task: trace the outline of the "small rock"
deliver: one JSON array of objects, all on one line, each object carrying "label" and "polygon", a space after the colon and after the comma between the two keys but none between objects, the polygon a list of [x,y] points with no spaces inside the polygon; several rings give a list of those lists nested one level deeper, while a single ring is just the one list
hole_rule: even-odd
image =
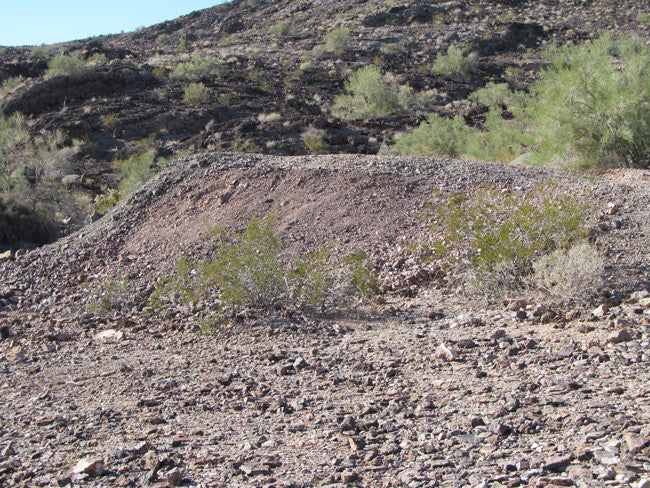
[{"label": "small rock", "polygon": [[430,310],[428,314],[428,318],[431,320],[439,320],[444,318],[445,316],[444,312],[440,310]]},{"label": "small rock", "polygon": [[563,456],[559,456],[548,459],[544,465],[542,466],[545,471],[557,472],[561,472],[570,464],[573,459],[573,455],[567,455]]},{"label": "small rock", "polygon": [[458,354],[454,348],[448,347],[444,344],[440,344],[436,349],[434,353],[434,359],[439,362],[447,362],[452,361],[458,358]]},{"label": "small rock", "polygon": [[4,340],[10,338],[12,334],[9,328],[9,326],[5,325],[1,327],[0,328],[0,340]]},{"label": "small rock", "polygon": [[95,340],[99,341],[108,342],[112,342],[122,340],[124,337],[124,332],[113,329],[108,329],[98,333],[94,335]]},{"label": "small rock", "polygon": [[615,344],[631,341],[632,337],[628,329],[621,329],[608,337],[607,342]]},{"label": "small rock", "polygon": [[597,308],[592,311],[592,315],[596,317],[601,318],[605,317],[609,311],[610,308],[608,304],[602,303],[604,304],[599,305]]},{"label": "small rock", "polygon": [[299,357],[294,361],[293,366],[294,369],[299,370],[303,369],[308,367],[309,365],[305,359],[301,357]]},{"label": "small rock", "polygon": [[179,468],[173,468],[167,475],[167,480],[171,485],[175,486],[179,486],[183,483],[184,473]]},{"label": "small rock", "polygon": [[344,483],[351,483],[357,480],[359,477],[358,473],[357,473],[353,471],[344,471],[341,475],[341,481]]},{"label": "small rock", "polygon": [[9,261],[14,259],[14,256],[11,250],[7,250],[7,251],[0,253],[0,262],[2,262]]},{"label": "small rock", "polygon": [[78,461],[72,470],[74,474],[87,474],[91,476],[98,476],[104,473],[104,469],[103,460],[93,459],[83,459]]},{"label": "small rock", "polygon": [[639,481],[635,486],[635,488],[650,488],[650,478],[644,478],[640,480]]}]

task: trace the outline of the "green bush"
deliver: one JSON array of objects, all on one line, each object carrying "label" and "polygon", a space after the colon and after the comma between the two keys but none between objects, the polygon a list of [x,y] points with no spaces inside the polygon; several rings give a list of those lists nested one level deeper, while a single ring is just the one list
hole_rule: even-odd
[{"label": "green bush", "polygon": [[15,76],[17,77],[12,77],[5,80],[0,88],[0,97],[3,97],[11,93],[17,89],[21,85],[24,80],[23,76]]},{"label": "green bush", "polygon": [[475,136],[475,132],[466,125],[462,116],[458,115],[451,120],[445,119],[436,114],[431,114],[426,122],[422,123],[417,129],[400,137],[393,148],[400,154],[405,155],[432,157],[450,157],[454,158],[466,155],[468,147]]},{"label": "green bush", "polygon": [[283,37],[289,34],[291,30],[290,25],[285,21],[280,21],[274,25],[269,28],[269,32],[274,35]]},{"label": "green bush", "polygon": [[333,109],[333,114],[345,120],[362,119],[388,115],[406,107],[412,103],[412,89],[407,86],[395,86],[385,81],[378,67],[370,65],[358,69],[346,80],[344,85],[346,93],[335,98]]},{"label": "green bush", "polygon": [[440,257],[451,262],[463,282],[479,291],[490,294],[508,289],[516,289],[525,286],[525,279],[533,270],[533,262],[541,257],[559,249],[566,249],[587,238],[586,220],[589,208],[587,201],[579,196],[566,194],[555,188],[553,182],[545,182],[529,192],[503,191],[490,186],[481,187],[472,194],[463,193],[435,194],[430,216],[432,228],[441,237],[433,247]]},{"label": "green bush", "polygon": [[328,153],[331,149],[329,145],[324,139],[325,135],[325,131],[321,129],[317,129],[310,127],[301,134],[301,138],[305,144],[310,153],[317,154],[324,154]]},{"label": "green bush", "polygon": [[475,68],[476,62],[476,53],[471,53],[466,56],[462,49],[450,46],[445,54],[438,55],[433,64],[433,72],[462,80],[467,80]]},{"label": "green bush", "polygon": [[61,182],[68,161],[75,149],[63,147],[63,137],[61,133],[44,131],[34,137],[29,134],[26,120],[20,113],[9,117],[0,117],[0,223],[0,244],[7,245],[43,244],[53,239],[61,226],[63,219],[77,219],[81,212],[80,204]]},{"label": "green bush", "polygon": [[[546,53],[552,64],[542,72],[528,94],[520,92],[512,92],[506,84],[490,84],[473,94],[473,98],[490,108],[483,132],[471,128],[468,132],[461,129],[456,121],[435,119],[426,123],[411,134],[404,136],[395,149],[403,154],[443,155],[439,143],[426,143],[424,135],[458,133],[463,141],[449,145],[451,149],[447,156],[461,155],[478,159],[510,161],[521,156],[522,161],[535,164],[564,166],[574,168],[608,167],[612,166],[645,167],[650,166],[650,102],[648,96],[650,81],[650,48],[639,38],[622,39],[615,42],[609,35],[579,46],[567,46],[549,49]],[[506,107],[511,116],[503,117]]]},{"label": "green bush", "polygon": [[245,230],[238,234],[220,228],[210,232],[209,238],[213,240],[213,249],[206,260],[180,260],[174,273],[160,281],[150,299],[151,305],[155,307],[172,307],[180,304],[191,305],[201,302],[211,302],[211,307],[219,315],[245,308],[268,310],[283,308],[299,308],[307,311],[320,309],[329,303],[334,303],[354,297],[369,297],[377,291],[375,275],[365,268],[365,256],[357,254],[341,267],[335,264],[327,250],[323,249],[295,256],[285,253],[285,245],[273,226],[273,219],[253,218]]},{"label": "green bush", "polygon": [[63,76],[78,77],[93,70],[88,66],[79,53],[74,53],[71,55],[58,55],[53,58],[48,65],[48,69],[46,73],[46,78],[51,78],[57,76]]},{"label": "green bush", "polygon": [[346,50],[348,46],[351,35],[351,33],[349,29],[341,27],[332,30],[325,34],[324,38],[325,40],[325,49],[336,54],[340,54]]},{"label": "green bush", "polygon": [[210,94],[210,89],[201,83],[192,83],[185,88],[184,93],[183,102],[195,105],[205,103],[209,100]]},{"label": "green bush", "polygon": [[208,81],[219,76],[222,71],[222,64],[220,60],[214,57],[205,57],[197,56],[190,61],[178,64],[175,68],[171,76],[176,79],[178,79],[195,82],[202,81]]},{"label": "green bush", "polygon": [[126,159],[113,161],[113,165],[119,172],[120,183],[119,184],[119,192],[120,198],[125,196],[136,190],[157,173],[157,168],[164,164],[164,160],[156,162],[156,156],[155,149],[141,153],[137,153],[132,155]]},{"label": "green bush", "polygon": [[130,282],[128,278],[124,276],[110,276],[91,283],[86,282],[85,287],[87,296],[86,305],[86,311],[102,315],[122,310],[130,304],[132,299],[132,292],[129,290]]}]

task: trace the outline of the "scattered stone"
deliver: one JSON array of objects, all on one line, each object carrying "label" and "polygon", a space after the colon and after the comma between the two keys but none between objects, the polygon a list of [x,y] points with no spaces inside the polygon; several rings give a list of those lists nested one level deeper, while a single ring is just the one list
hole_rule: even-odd
[{"label": "scattered stone", "polygon": [[543,468],[544,471],[557,472],[561,472],[570,464],[573,459],[573,455],[565,455],[563,456],[557,456],[549,459],[544,463]]},{"label": "scattered stone", "polygon": [[114,342],[122,340],[124,337],[124,332],[113,329],[108,329],[98,333],[94,335],[95,340],[103,342]]},{"label": "scattered stone", "polygon": [[438,362],[449,362],[454,360],[458,358],[458,354],[453,347],[449,347],[444,344],[440,344],[434,352],[434,359]]},{"label": "scattered stone", "polygon": [[607,342],[614,344],[631,341],[632,337],[628,329],[622,329],[612,334],[607,338]]},{"label": "scattered stone", "polygon": [[177,467],[175,467],[167,474],[166,478],[169,483],[174,486],[179,486],[183,483],[184,475],[183,471]]},{"label": "scattered stone", "polygon": [[8,325],[4,325],[0,327],[0,340],[10,339],[11,335],[12,335],[10,329]]},{"label": "scattered stone", "polygon": [[14,256],[11,250],[7,250],[7,251],[0,253],[0,262],[4,262],[9,261],[14,259]]},{"label": "scattered stone", "polygon": [[99,476],[104,473],[104,465],[102,460],[98,459],[82,459],[77,462],[72,471],[75,474],[86,474],[92,476]]},{"label": "scattered stone", "polygon": [[599,318],[604,318],[610,310],[610,306],[608,304],[604,303],[600,305],[596,308],[597,309],[592,310],[592,315]]}]

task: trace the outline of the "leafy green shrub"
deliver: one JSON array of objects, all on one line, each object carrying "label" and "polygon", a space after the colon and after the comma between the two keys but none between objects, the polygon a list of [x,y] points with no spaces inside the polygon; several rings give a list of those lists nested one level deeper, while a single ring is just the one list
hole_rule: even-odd
[{"label": "leafy green shrub", "polygon": [[158,167],[165,162],[156,162],[156,155],[154,149],[146,152],[133,154],[129,158],[121,160],[114,161],[113,165],[119,172],[120,183],[119,184],[119,195],[122,197],[131,193],[137,189],[156,174]]},{"label": "leafy green shrub", "polygon": [[445,75],[462,80],[467,80],[475,68],[476,60],[476,53],[471,53],[466,56],[462,49],[450,46],[445,54],[438,55],[433,64],[433,72]]},{"label": "leafy green shrub", "polygon": [[163,33],[158,36],[157,35],[156,42],[157,44],[162,46],[170,44],[171,40],[171,36],[168,34]]},{"label": "leafy green shrub", "polygon": [[400,137],[393,148],[400,154],[416,156],[435,157],[459,157],[465,155],[471,139],[475,136],[475,132],[466,125],[462,116],[458,115],[451,120],[443,118],[436,114],[431,114],[426,122],[422,123],[417,129]]},{"label": "leafy green shrub", "polygon": [[286,36],[290,33],[291,29],[289,25],[286,21],[280,21],[269,28],[269,32],[274,35],[279,36]]},{"label": "leafy green shrub", "polygon": [[331,30],[324,35],[325,43],[325,49],[336,54],[340,54],[346,50],[348,46],[351,35],[351,33],[349,29],[342,27]]},{"label": "leafy green shrub", "polygon": [[324,140],[325,135],[325,131],[321,129],[310,127],[301,134],[301,138],[305,144],[310,153],[317,154],[325,154],[330,151],[330,147],[328,143]]},{"label": "leafy green shrub", "polygon": [[210,89],[201,83],[192,83],[185,88],[183,100],[186,103],[196,105],[204,103],[209,100],[210,93]]},{"label": "leafy green shrub", "polygon": [[412,89],[407,86],[397,86],[387,83],[382,76],[380,69],[372,64],[358,69],[344,83],[346,93],[336,97],[334,102],[333,113],[344,120],[354,120],[388,115],[408,106],[412,101]]},{"label": "leafy green shrub", "polygon": [[550,254],[537,259],[533,264],[533,272],[529,280],[532,286],[557,299],[580,302],[591,299],[595,294],[602,283],[602,276],[604,268],[604,259],[595,247],[585,242],[580,242],[567,249],[557,249]]},{"label": "leafy green shrub", "polygon": [[17,89],[21,85],[24,80],[23,76],[15,76],[17,77],[12,77],[5,80],[0,88],[0,97],[3,97],[11,93]]},{"label": "leafy green shrub", "polygon": [[120,199],[120,195],[119,190],[115,189],[110,189],[95,197],[94,202],[94,210],[99,213],[103,213],[117,203]]},{"label": "leafy green shrub", "polygon": [[71,55],[58,55],[53,58],[48,65],[48,69],[46,73],[46,78],[51,78],[57,76],[63,76],[78,77],[93,70],[88,66],[79,53],[74,53]]},{"label": "leafy green shrub", "polygon": [[243,233],[237,234],[218,228],[209,234],[214,243],[210,256],[203,260],[179,260],[175,273],[160,281],[149,302],[155,307],[162,307],[210,301],[219,316],[245,307],[267,310],[287,307],[314,310],[321,308],[327,303],[336,302],[338,296],[348,299],[352,296],[370,296],[376,291],[376,280],[373,273],[365,268],[365,256],[361,254],[354,255],[345,266],[348,271],[341,273],[341,266],[335,266],[327,250],[323,249],[296,256],[285,254],[285,245],[273,227],[273,218],[253,218]]},{"label": "leafy green shrub", "polygon": [[366,299],[370,299],[378,295],[379,291],[379,286],[377,278],[374,272],[366,267],[367,258],[364,252],[359,251],[345,257],[345,262],[349,268],[349,278],[352,289],[361,296]]},{"label": "leafy green shrub", "polygon": [[220,60],[214,57],[207,57],[197,56],[190,61],[181,63],[176,66],[171,76],[176,79],[178,79],[195,82],[202,81],[208,81],[213,78],[219,76],[222,71],[222,64]]},{"label": "leafy green shrub", "polygon": [[435,194],[436,199],[431,206],[432,229],[442,235],[433,247],[441,257],[449,260],[455,267],[465,284],[487,294],[508,289],[522,288],[525,283],[525,277],[532,272],[533,262],[541,257],[559,249],[567,249],[586,238],[587,230],[585,225],[588,208],[586,201],[578,196],[565,194],[556,189],[550,181],[527,193],[502,191],[490,186],[481,187],[472,194],[463,193]]}]

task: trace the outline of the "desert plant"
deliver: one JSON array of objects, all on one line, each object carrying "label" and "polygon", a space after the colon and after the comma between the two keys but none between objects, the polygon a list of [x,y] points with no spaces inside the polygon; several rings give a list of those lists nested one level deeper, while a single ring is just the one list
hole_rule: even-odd
[{"label": "desert plant", "polygon": [[593,297],[602,283],[602,276],[604,268],[604,259],[594,246],[586,242],[580,242],[566,249],[557,249],[550,254],[541,257],[533,262],[533,272],[529,279],[530,285],[557,299],[568,301],[575,301],[580,302],[587,301]]},{"label": "desert plant", "polygon": [[51,78],[57,76],[63,76],[78,77],[93,70],[88,66],[79,53],[74,53],[70,55],[58,55],[53,58],[48,65],[48,69],[46,73],[46,78]]},{"label": "desert plant", "polygon": [[190,61],[181,63],[176,66],[171,76],[176,79],[180,79],[193,82],[208,81],[213,78],[219,76],[222,70],[222,64],[220,60],[214,57],[209,57],[197,56]]},{"label": "desert plant", "polygon": [[130,303],[132,295],[129,289],[130,280],[124,276],[109,276],[92,282],[86,282],[84,286],[87,294],[86,307],[86,311],[102,315],[122,310]]},{"label": "desert plant", "polygon": [[184,92],[183,101],[190,104],[196,105],[204,103],[209,100],[210,93],[210,89],[201,83],[192,83],[185,88]]},{"label": "desert plant", "polygon": [[407,86],[398,87],[385,81],[378,67],[370,65],[358,69],[346,80],[344,85],[346,93],[335,98],[333,109],[333,114],[345,120],[353,120],[388,115],[409,105],[412,99],[412,89]]},{"label": "desert plant", "polygon": [[120,195],[119,190],[115,189],[106,189],[102,194],[98,195],[94,198],[93,207],[95,211],[99,213],[103,213],[117,203],[120,199]]},{"label": "desert plant", "polygon": [[458,115],[451,120],[443,118],[436,114],[431,114],[426,122],[422,123],[417,129],[400,137],[396,142],[394,148],[399,154],[432,157],[457,157],[465,155],[471,139],[475,137],[475,132],[466,125],[462,116]]},{"label": "desert plant", "polygon": [[171,35],[163,33],[157,36],[156,41],[157,44],[162,46],[170,44],[171,40]]},{"label": "desert plant", "polygon": [[328,143],[324,140],[325,135],[325,131],[321,129],[310,127],[301,134],[301,138],[310,152],[314,154],[324,154],[330,152],[330,147]]},{"label": "desert plant", "polygon": [[468,79],[475,67],[476,61],[476,53],[471,53],[466,55],[462,49],[450,46],[445,54],[441,54],[437,56],[433,64],[433,72],[445,75],[462,80]]},{"label": "desert plant", "polygon": [[159,282],[149,302],[155,307],[164,307],[177,303],[191,305],[200,301],[211,301],[213,309],[222,314],[227,310],[236,311],[244,307],[268,310],[289,307],[316,310],[341,298],[348,299],[352,296],[371,296],[375,289],[376,279],[373,273],[365,267],[365,256],[357,253],[344,264],[344,271],[332,261],[330,254],[325,248],[304,254],[294,255],[285,252],[285,245],[275,229],[273,219],[269,217],[264,219],[253,218],[242,233],[236,233],[223,229],[215,229],[207,235],[213,242],[213,249],[205,260],[182,260],[178,262],[176,271]]},{"label": "desert plant", "polygon": [[432,246],[441,257],[452,262],[463,283],[488,294],[506,289],[521,288],[525,283],[525,277],[531,273],[534,260],[560,249],[566,249],[585,239],[587,234],[586,221],[589,206],[585,198],[575,195],[562,193],[552,182],[545,182],[529,192],[505,191],[489,186],[481,187],[472,194],[463,193],[435,194],[436,199],[431,206],[431,228],[441,235],[440,239]]},{"label": "desert plant", "polygon": [[6,79],[0,88],[0,97],[3,97],[11,93],[17,89],[21,85],[24,80],[23,76],[17,76]]},{"label": "desert plant", "polygon": [[346,28],[342,27],[331,30],[324,35],[325,43],[325,49],[336,54],[340,54],[346,50],[348,46],[351,34],[350,30]]},{"label": "desert plant", "polygon": [[269,32],[274,35],[279,36],[286,36],[290,33],[291,29],[289,24],[285,21],[280,21],[269,28]]},{"label": "desert plant", "polygon": [[128,159],[117,160],[113,162],[113,166],[118,169],[120,181],[119,186],[119,195],[122,197],[128,195],[134,191],[156,174],[158,167],[165,162],[156,162],[156,155],[154,150],[150,150],[145,152],[133,154]]}]

